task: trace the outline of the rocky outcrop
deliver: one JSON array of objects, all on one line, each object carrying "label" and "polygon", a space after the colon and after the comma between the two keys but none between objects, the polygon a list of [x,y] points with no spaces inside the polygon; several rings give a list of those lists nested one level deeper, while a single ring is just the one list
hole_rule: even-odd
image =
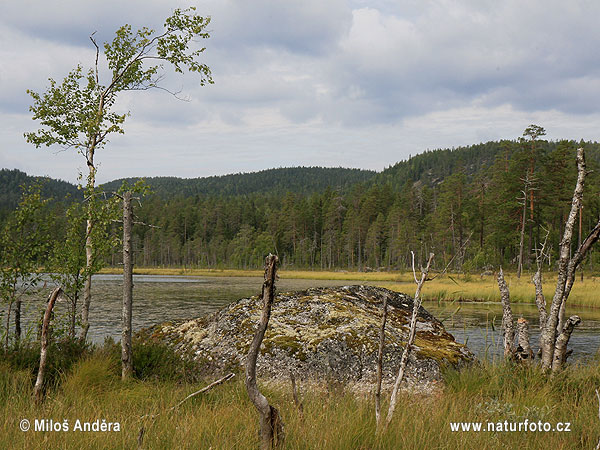
[{"label": "rocky outcrop", "polygon": [[[383,296],[388,296],[389,311],[384,354],[384,385],[393,383],[407,336],[414,301],[409,296],[381,288],[366,286],[346,286],[337,288],[315,288],[304,291],[277,294],[257,365],[259,376],[274,379],[288,380],[290,369],[300,378],[305,380],[342,382],[357,388],[370,389],[375,382],[376,363]],[[215,374],[242,367],[260,316],[260,298],[252,297],[236,301],[214,314],[178,324],[164,324],[154,329],[154,336],[165,340],[182,352],[188,352],[210,372]],[[415,346],[410,358],[406,375],[406,387],[420,391],[429,390],[441,380],[440,369],[444,366],[459,366],[474,360],[473,355],[465,346],[456,342],[439,321],[421,307],[418,316]]]}]

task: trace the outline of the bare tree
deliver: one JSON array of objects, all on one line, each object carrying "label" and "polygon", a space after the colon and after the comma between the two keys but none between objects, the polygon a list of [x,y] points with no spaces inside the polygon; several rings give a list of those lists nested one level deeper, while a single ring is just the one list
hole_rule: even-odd
[{"label": "bare tree", "polygon": [[413,345],[416,334],[416,325],[418,313],[422,303],[421,290],[427,278],[434,255],[433,253],[430,253],[426,268],[421,270],[421,278],[417,281],[414,263],[414,253],[412,253],[413,257],[413,273],[417,286],[413,303],[413,308],[410,325],[408,339],[401,358],[398,373],[391,396],[388,412],[384,429],[387,429],[393,417],[397,401],[397,396],[401,382],[403,380],[406,367]]},{"label": "bare tree", "polygon": [[[566,302],[574,282],[577,268],[587,253],[600,237],[600,220],[580,245],[575,253],[571,256],[571,248],[576,217],[580,210],[583,196],[586,171],[584,148],[577,148],[577,179],[572,199],[570,210],[560,245],[556,287],[549,312],[546,311],[545,300],[542,289],[541,270],[541,261],[545,255],[544,251],[546,240],[536,257],[538,269],[533,278],[536,291],[536,303],[539,309],[541,334],[540,339],[541,365],[544,370],[550,370],[554,372],[562,368],[568,355],[567,348],[568,342],[574,329],[582,320],[577,316],[573,316],[565,321],[565,314]],[[503,289],[499,282],[504,305],[504,298]]]},{"label": "bare tree", "polygon": [[259,324],[250,346],[245,365],[246,375],[245,382],[248,396],[260,414],[260,432],[261,448],[265,450],[283,445],[284,439],[283,423],[277,409],[270,404],[265,396],[259,391],[256,380],[256,365],[260,347],[267,328],[275,295],[275,283],[278,260],[277,256],[270,254],[266,258],[264,280],[262,290],[262,310]]},{"label": "bare tree", "polygon": [[[560,253],[558,265],[557,284],[546,323],[541,334],[542,362],[541,360],[542,368],[546,370],[551,369],[555,370],[559,368],[557,365],[553,368],[554,352],[556,343],[560,312],[561,308],[565,302],[570,290],[570,286],[568,287],[570,268],[578,264],[575,259],[580,252],[581,248],[577,251],[575,258],[570,258],[574,224],[582,200],[586,173],[586,167],[583,148],[577,148],[577,166],[578,174],[570,212],[566,222],[563,237],[560,246]],[[574,277],[574,267],[573,269],[573,279]]]}]

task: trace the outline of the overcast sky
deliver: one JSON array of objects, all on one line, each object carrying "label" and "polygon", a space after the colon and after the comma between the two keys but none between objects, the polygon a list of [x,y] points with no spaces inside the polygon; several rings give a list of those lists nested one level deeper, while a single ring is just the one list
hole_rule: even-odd
[{"label": "overcast sky", "polygon": [[110,41],[116,29],[126,23],[159,29],[173,9],[193,5],[212,20],[202,59],[212,70],[215,85],[200,87],[196,75],[167,76],[165,86],[182,92],[190,101],[180,101],[160,90],[128,93],[120,97],[116,110],[132,112],[125,125],[125,134],[112,136],[110,143],[97,154],[99,182],[127,176],[167,176],[195,177],[261,170],[266,168],[305,165],[356,167],[379,170],[427,149],[445,148],[501,139],[517,139],[531,122],[545,127],[549,138],[598,140],[600,93],[600,34],[598,1],[510,0],[412,0],[215,0],[182,2],[167,0],[2,0],[0,4],[0,166],[72,181],[85,166],[83,158],[72,150],[37,148],[25,142],[22,133],[39,128],[28,109],[32,99],[25,90],[44,92],[50,76],[59,81],[78,64],[91,68],[95,58],[89,35],[95,31],[98,41]]}]

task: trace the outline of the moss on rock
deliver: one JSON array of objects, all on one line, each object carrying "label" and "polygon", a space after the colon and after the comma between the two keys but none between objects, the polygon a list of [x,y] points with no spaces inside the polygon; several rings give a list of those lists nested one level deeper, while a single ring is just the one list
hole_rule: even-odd
[{"label": "moss on rock", "polygon": [[[315,288],[304,291],[277,294],[258,362],[259,374],[264,377],[286,378],[292,369],[300,378],[316,380],[325,379],[371,386],[375,381],[376,362],[383,298],[387,295],[389,307],[384,354],[384,383],[392,383],[408,336],[408,328],[414,300],[407,295],[372,286],[346,286],[334,288]],[[178,324],[163,324],[153,333],[175,346],[181,352],[192,349],[197,359],[206,363],[207,370],[216,373],[224,372],[225,368],[242,367],[260,316],[260,301],[257,296],[239,300],[209,316]],[[463,345],[456,342],[439,321],[421,307],[419,312],[414,350],[409,361],[406,385],[418,389],[441,380],[440,369],[444,366],[459,366],[474,360],[472,353]]]}]

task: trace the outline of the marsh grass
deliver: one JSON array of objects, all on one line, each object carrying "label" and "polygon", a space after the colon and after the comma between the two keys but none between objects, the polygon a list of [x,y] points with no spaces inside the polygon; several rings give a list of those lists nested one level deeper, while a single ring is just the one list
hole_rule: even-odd
[{"label": "marsh grass", "polygon": [[[480,276],[446,275],[427,282],[423,291],[424,300],[499,302],[500,298],[496,277],[492,275]],[[598,294],[600,287],[600,280],[596,277],[587,276],[582,283],[578,278],[572,289],[568,302],[571,306],[600,307],[600,299]],[[511,297],[511,302],[520,303],[535,304],[535,291],[531,278],[532,274],[524,273],[519,280],[515,274],[505,274]],[[555,273],[545,273],[543,277],[543,290],[548,303],[552,300],[557,280]],[[377,285],[394,290],[410,293],[414,288],[414,283],[397,282],[395,283],[377,283]]]},{"label": "marsh grass", "polygon": [[[495,275],[445,274],[427,282],[422,293],[425,300],[499,302],[500,297]],[[282,279],[336,280],[370,284],[409,294],[414,293],[415,285],[412,272],[374,272],[281,270],[278,275]],[[264,272],[257,270],[211,269],[154,268],[135,268],[135,274],[146,275],[162,275],[208,277],[262,277]],[[577,278],[569,298],[569,306],[600,307],[600,298],[597,294],[600,289],[600,277],[587,275],[582,282]],[[515,274],[505,273],[505,278],[509,287],[512,303],[535,304],[535,291],[531,278],[533,273],[524,273],[519,280]],[[552,272],[543,273],[543,287],[547,301],[551,301],[556,285],[556,274]],[[103,269],[102,273],[120,273],[118,269]]]},{"label": "marsh grass", "polygon": [[[310,390],[301,382],[300,391],[304,407],[304,421],[294,406],[290,385],[262,386],[270,401],[280,409],[286,428],[286,448],[295,449],[486,449],[505,448],[560,449],[593,448],[600,437],[600,422],[594,389],[600,387],[600,367],[597,362],[584,366],[571,366],[551,381],[536,368],[501,365],[478,365],[459,371],[446,371],[446,389],[428,397],[403,395],[391,426],[386,434],[376,435],[373,399],[369,396],[356,396],[339,386],[334,389]],[[202,395],[192,398],[175,411],[168,412],[169,408],[210,381],[195,383],[153,380],[121,382],[114,359],[99,351],[78,361],[63,377],[61,383],[50,390],[46,402],[37,408],[31,401],[31,383],[28,372],[0,363],[0,448],[136,448],[139,429],[145,427],[144,448],[243,449],[258,447],[257,414],[247,397],[241,376]],[[526,419],[552,423],[571,422],[571,432],[480,432],[451,432],[450,422],[497,422],[501,421],[518,422]],[[77,419],[84,421],[104,420],[121,423],[121,432],[23,432],[18,429],[22,418],[68,421],[72,429]],[[154,418],[139,419],[146,414],[161,414]]]}]

